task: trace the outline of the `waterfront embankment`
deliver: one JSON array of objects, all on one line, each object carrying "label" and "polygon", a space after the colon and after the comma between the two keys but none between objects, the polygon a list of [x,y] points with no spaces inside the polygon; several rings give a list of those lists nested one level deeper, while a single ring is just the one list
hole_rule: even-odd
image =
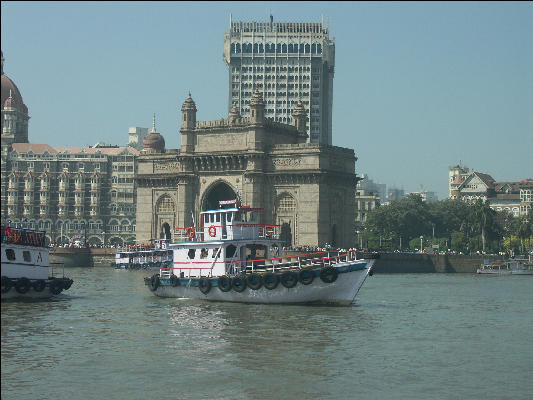
[{"label": "waterfront embankment", "polygon": [[[482,255],[475,255],[471,256],[465,255],[441,254],[397,253],[381,253],[375,264],[374,269],[374,273],[475,273],[477,268],[488,258],[491,262],[504,260],[503,257],[494,255],[490,256]],[[115,248],[54,248],[51,252],[51,262],[62,263],[67,267],[92,266],[112,266],[114,261]]]}]

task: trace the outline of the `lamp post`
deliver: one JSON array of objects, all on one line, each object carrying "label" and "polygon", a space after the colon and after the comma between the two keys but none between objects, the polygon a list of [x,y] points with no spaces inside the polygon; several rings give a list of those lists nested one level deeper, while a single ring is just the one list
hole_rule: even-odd
[{"label": "lamp post", "polygon": [[421,241],[420,248],[420,253],[423,253],[423,237],[421,234],[420,239],[420,243]]}]

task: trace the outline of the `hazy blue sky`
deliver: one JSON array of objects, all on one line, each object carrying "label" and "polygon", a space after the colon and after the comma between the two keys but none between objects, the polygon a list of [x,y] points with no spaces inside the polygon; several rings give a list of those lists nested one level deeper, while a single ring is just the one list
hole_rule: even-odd
[{"label": "hazy blue sky", "polygon": [[41,2],[37,3],[1,1],[1,44],[5,60],[4,71],[18,86],[30,113],[29,137],[31,142],[63,146],[86,146],[101,141],[113,144],[127,144],[129,126],[151,127],[153,112],[157,114],[157,130],[165,136],[167,148],[177,148],[180,142],[178,127],[180,107],[190,91],[198,109],[198,120],[219,119],[228,115],[228,73],[223,58],[223,34],[228,31],[230,12],[236,21],[266,21],[271,13],[276,21],[320,22],[322,13],[330,25],[336,45],[333,118],[333,145],[354,148],[357,158],[356,173],[366,173],[375,181],[410,191],[423,189],[436,191],[441,199],[447,196],[448,167],[460,162],[478,171],[490,174],[498,181],[533,178],[533,2],[441,3],[260,2],[66,3]]}]

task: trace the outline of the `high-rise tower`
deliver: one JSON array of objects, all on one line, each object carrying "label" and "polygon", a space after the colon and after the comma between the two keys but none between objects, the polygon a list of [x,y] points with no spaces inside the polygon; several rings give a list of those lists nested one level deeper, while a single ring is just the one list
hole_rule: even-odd
[{"label": "high-rise tower", "polygon": [[335,49],[334,40],[329,38],[329,27],[325,27],[323,23],[274,23],[272,15],[269,22],[233,22],[230,15],[230,31],[224,35],[224,59],[229,69],[229,100],[228,109],[236,107],[244,118],[250,115],[250,101],[256,89],[262,93],[265,105],[265,117],[283,123],[292,123],[292,113],[300,100],[308,116],[307,133],[310,141],[332,145],[332,108]]}]

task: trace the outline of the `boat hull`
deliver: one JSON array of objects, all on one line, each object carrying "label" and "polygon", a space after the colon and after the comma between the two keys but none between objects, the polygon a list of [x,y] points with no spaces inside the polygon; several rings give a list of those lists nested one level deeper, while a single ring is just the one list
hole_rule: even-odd
[{"label": "boat hull", "polygon": [[375,260],[367,260],[363,262],[349,262],[339,263],[334,266],[338,272],[337,279],[331,283],[324,282],[319,275],[320,269],[314,269],[315,276],[312,283],[305,285],[300,282],[290,289],[279,283],[275,289],[267,289],[264,285],[255,291],[248,287],[240,293],[233,290],[225,292],[218,287],[216,278],[211,278],[212,288],[205,294],[200,291],[198,284],[199,278],[181,278],[179,286],[172,286],[169,279],[161,279],[158,287],[152,293],[160,297],[185,298],[213,301],[220,301],[246,303],[267,304],[322,304],[347,305],[352,304],[360,288],[371,271]]},{"label": "boat hull", "polygon": [[486,269],[477,269],[477,274],[492,275],[509,275],[512,273],[511,270],[501,269],[490,269],[484,268]]}]

